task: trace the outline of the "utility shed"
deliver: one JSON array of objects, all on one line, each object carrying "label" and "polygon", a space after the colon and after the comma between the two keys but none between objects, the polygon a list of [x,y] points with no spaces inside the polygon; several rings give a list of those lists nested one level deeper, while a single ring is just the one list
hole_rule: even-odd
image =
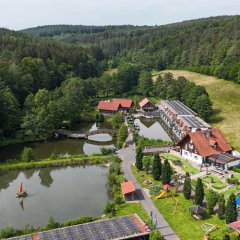
[{"label": "utility shed", "polygon": [[131,201],[135,199],[134,197],[135,191],[135,187],[133,182],[131,181],[127,181],[129,182],[124,182],[121,184],[122,192],[124,196],[126,201]]}]

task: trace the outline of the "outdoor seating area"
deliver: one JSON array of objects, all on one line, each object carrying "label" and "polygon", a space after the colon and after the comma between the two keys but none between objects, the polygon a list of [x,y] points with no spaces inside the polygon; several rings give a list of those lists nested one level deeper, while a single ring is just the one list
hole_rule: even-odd
[{"label": "outdoor seating area", "polygon": [[193,206],[189,208],[190,213],[194,219],[198,220],[202,218],[203,218],[203,216],[206,212],[206,210],[202,207],[198,205],[194,205],[196,206]]}]

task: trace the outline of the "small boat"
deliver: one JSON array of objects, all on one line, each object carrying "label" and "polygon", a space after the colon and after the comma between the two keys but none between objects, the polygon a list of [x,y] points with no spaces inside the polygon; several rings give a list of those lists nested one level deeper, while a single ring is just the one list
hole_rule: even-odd
[{"label": "small boat", "polygon": [[22,184],[22,183],[21,181],[20,189],[18,193],[16,193],[16,197],[19,198],[23,198],[27,196],[27,192],[25,191],[23,191]]}]

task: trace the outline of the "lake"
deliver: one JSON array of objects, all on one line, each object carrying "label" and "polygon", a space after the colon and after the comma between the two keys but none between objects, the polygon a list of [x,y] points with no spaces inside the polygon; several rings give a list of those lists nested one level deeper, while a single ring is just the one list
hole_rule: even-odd
[{"label": "lake", "polygon": [[[0,149],[0,161],[4,161],[7,159],[16,159],[20,158],[21,153],[24,147],[29,147],[33,148],[34,154],[35,159],[39,159],[48,158],[51,154],[62,155],[84,154],[101,153],[100,148],[103,147],[110,148],[114,148],[115,140],[108,134],[100,134],[94,135],[89,137],[89,139],[78,139],[80,140],[73,139],[69,139],[65,138],[53,140],[48,142],[22,143],[18,144],[10,145]],[[72,128],[75,130],[87,131],[91,131],[95,130],[99,128],[111,128],[111,125],[104,123],[100,123],[98,126],[97,123],[87,123],[89,124],[76,125]]]},{"label": "lake", "polygon": [[[4,174],[0,172],[0,228],[11,225],[17,228],[23,228],[28,223],[34,227],[46,225],[49,217],[52,216],[59,222],[61,222],[83,216],[100,216],[106,203],[109,199],[107,188],[107,181],[108,169],[100,166],[81,166],[77,167],[57,168],[48,168],[37,170],[12,171]],[[15,196],[22,181],[23,187],[29,194],[23,201]]]},{"label": "lake", "polygon": [[160,139],[166,141],[172,141],[171,139],[161,125],[157,118],[153,118],[149,119],[147,118],[141,117],[139,118],[134,120],[134,124],[138,126],[139,126],[139,135],[150,139],[156,139],[154,140]]}]

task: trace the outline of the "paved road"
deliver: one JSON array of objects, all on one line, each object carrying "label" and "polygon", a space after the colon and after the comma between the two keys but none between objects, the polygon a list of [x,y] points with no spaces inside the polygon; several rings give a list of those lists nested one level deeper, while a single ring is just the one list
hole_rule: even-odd
[{"label": "paved road", "polygon": [[136,195],[138,199],[146,211],[146,212],[150,214],[151,210],[153,213],[153,221],[157,223],[156,227],[164,237],[167,240],[179,240],[179,239],[175,233],[160,213],[151,200],[142,189],[140,185],[136,180],[131,170],[131,164],[136,161],[135,160],[135,149],[134,144],[131,136],[131,134],[127,140],[129,147],[120,150],[119,152],[119,156],[122,160],[122,171],[123,169],[125,179],[133,181],[135,185],[136,189]]}]

